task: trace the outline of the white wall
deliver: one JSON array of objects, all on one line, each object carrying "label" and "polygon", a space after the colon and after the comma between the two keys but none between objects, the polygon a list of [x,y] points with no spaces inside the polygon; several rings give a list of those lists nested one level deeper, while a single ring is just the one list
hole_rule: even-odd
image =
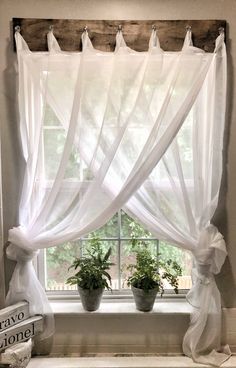
[{"label": "white wall", "polygon": [[[183,338],[189,324],[189,318],[188,307],[182,306],[183,302],[177,303],[164,302],[158,301],[155,305],[153,312],[150,313],[132,312],[134,308],[130,304],[123,309],[127,313],[122,313],[122,309],[116,313],[103,313],[104,308],[107,312],[108,308],[103,305],[98,312],[90,313],[81,312],[81,306],[74,302],[69,308],[67,305],[67,313],[59,313],[54,306],[56,328],[56,332],[54,336],[51,354],[56,356],[60,355],[80,355],[104,353],[115,353],[162,354],[175,355],[182,354],[182,344]],[[222,345],[229,344],[231,349],[232,353],[236,354],[236,308],[223,308]],[[181,304],[181,308],[177,307]]]},{"label": "white wall", "polygon": [[[12,38],[11,21],[12,17],[66,18],[91,19],[215,19],[226,19],[228,24],[227,31],[227,39],[229,78],[229,90],[227,122],[228,126],[226,137],[228,145],[225,152],[225,173],[221,201],[216,219],[217,224],[226,237],[229,254],[229,257],[218,279],[218,283],[222,292],[223,302],[228,307],[236,306],[236,294],[235,290],[236,276],[236,248],[235,244],[236,234],[236,126],[236,108],[234,92],[235,78],[234,65],[236,61],[236,24],[235,20],[236,10],[236,0],[230,0],[118,0],[0,0],[0,111],[2,143],[3,178],[4,234],[6,240],[8,228],[17,224],[17,207],[23,163],[20,157],[20,150],[17,137],[16,80],[15,66],[16,56],[12,50]],[[6,282],[7,284],[12,267],[7,260],[7,273]],[[0,278],[2,281],[3,273],[2,268],[0,265]]]},{"label": "white wall", "polygon": [[75,314],[55,315],[56,331],[53,341],[51,355],[58,356],[96,354],[101,353],[106,354],[110,353],[117,354],[128,354],[132,353],[145,354],[182,354],[182,343],[184,335],[189,323],[189,315],[185,314],[160,314],[156,313],[116,314],[110,313],[104,314],[95,312],[91,314]]}]

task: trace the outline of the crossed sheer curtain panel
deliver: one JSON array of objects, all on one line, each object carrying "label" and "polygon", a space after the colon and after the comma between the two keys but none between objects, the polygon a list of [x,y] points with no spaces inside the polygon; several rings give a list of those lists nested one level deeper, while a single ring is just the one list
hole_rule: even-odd
[{"label": "crossed sheer curtain panel", "polygon": [[[45,328],[41,338],[45,338],[53,333],[53,318],[46,295],[37,278],[32,262],[39,249],[57,246],[65,242],[75,240],[102,226],[121,208],[137,219],[158,237],[192,253],[195,261],[193,272],[193,286],[187,298],[193,307],[190,325],[183,342],[184,353],[199,362],[220,365],[229,355],[229,351],[220,352],[221,310],[220,295],[213,276],[219,272],[227,254],[223,237],[210,222],[217,206],[222,170],[222,151],[226,90],[226,53],[223,32],[217,39],[214,53],[206,53],[192,45],[191,32],[187,32],[182,50],[178,52],[165,52],[160,48],[157,32],[153,29],[147,52],[137,52],[127,47],[121,32],[117,32],[115,52],[104,52],[94,49],[86,31],[82,34],[83,52],[66,52],[61,50],[52,32],[48,34],[48,52],[31,52],[19,32],[15,34],[18,55],[19,79],[20,134],[25,166],[25,173],[19,209],[19,226],[9,230],[8,257],[17,262],[10,284],[7,300],[8,304],[24,299],[29,301],[31,314],[41,313],[46,316]],[[56,147],[53,156],[47,153],[46,144],[49,135],[55,134],[55,130],[60,131],[60,146]],[[50,118],[57,122],[52,125]]]}]

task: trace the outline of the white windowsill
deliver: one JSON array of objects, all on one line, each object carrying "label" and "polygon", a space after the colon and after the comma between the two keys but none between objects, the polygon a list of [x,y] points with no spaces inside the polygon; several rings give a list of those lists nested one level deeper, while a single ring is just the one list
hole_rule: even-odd
[{"label": "white windowsill", "polygon": [[152,311],[150,312],[141,312],[136,309],[134,302],[126,301],[119,302],[103,301],[100,306],[98,310],[93,312],[89,312],[84,310],[81,303],[79,301],[55,302],[51,302],[51,306],[54,314],[57,315],[75,315],[79,314],[88,315],[110,315],[114,314],[131,315],[144,314],[142,315],[169,314],[185,314],[190,315],[192,308],[185,300],[162,300],[156,302]]},{"label": "white windowsill", "polygon": [[[115,358],[109,357],[81,358],[33,358],[30,362],[28,368],[96,368],[100,367],[105,368],[142,368],[146,367],[161,368],[181,368],[185,367],[198,368],[211,367],[208,365],[198,364],[193,362],[190,358],[184,357],[116,357]],[[222,367],[232,368],[236,368],[236,357],[232,357],[224,363]]]}]

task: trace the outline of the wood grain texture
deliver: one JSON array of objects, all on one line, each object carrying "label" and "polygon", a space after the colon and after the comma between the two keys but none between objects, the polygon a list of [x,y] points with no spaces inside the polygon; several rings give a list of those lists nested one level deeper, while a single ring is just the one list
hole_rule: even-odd
[{"label": "wood grain texture", "polygon": [[88,26],[89,35],[95,48],[104,51],[113,51],[115,46],[115,36],[120,23],[123,28],[123,34],[128,46],[137,51],[147,51],[148,45],[153,23],[157,28],[161,46],[166,51],[178,51],[182,48],[183,42],[186,32],[186,26],[190,25],[192,28],[194,46],[201,48],[207,52],[211,52],[214,50],[215,40],[219,33],[219,27],[226,28],[226,20],[142,20],[138,21],[126,20],[82,20],[60,19],[44,19],[22,18],[13,18],[12,25],[14,30],[18,24],[21,28],[21,33],[32,51],[47,51],[47,45],[46,36],[51,25],[53,26],[54,34],[58,41],[62,50],[69,51],[77,51],[81,50],[81,35],[85,26]]}]

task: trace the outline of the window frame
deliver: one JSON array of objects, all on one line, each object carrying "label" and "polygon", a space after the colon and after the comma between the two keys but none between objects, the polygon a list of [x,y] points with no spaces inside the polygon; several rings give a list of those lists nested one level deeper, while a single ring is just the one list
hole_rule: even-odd
[{"label": "window frame", "polygon": [[[121,209],[118,212],[118,236],[109,238],[100,238],[104,241],[113,241],[117,242],[117,261],[119,290],[117,289],[110,291],[104,291],[104,299],[130,299],[132,296],[132,291],[129,289],[121,289],[121,252],[122,242],[131,240],[131,237],[123,237],[121,233]],[[49,299],[73,299],[74,297],[78,298],[78,292],[75,290],[47,290],[46,287],[46,250],[41,250],[35,263],[35,267],[37,271],[38,277]],[[81,161],[80,175],[79,179],[73,178],[67,178],[63,184],[64,190],[69,190],[80,183],[82,188],[86,188],[88,180],[83,180],[83,175],[81,171],[83,168],[83,161]],[[179,294],[175,294],[173,290],[166,288],[163,297],[185,297],[189,289],[179,289]],[[150,179],[150,184],[148,181],[146,185],[156,186],[168,191],[170,190],[169,183],[164,178],[157,184]],[[43,127],[43,136],[46,131],[60,130],[65,131],[64,127],[60,124],[58,125],[52,124],[47,124],[47,120]],[[45,178],[44,185],[44,190],[47,191],[52,187],[52,180]],[[157,241],[157,255],[159,250],[159,241],[156,237],[144,238],[138,238],[138,240]],[[191,189],[192,184],[192,180],[188,180],[188,185]],[[82,238],[81,241],[85,241],[88,238]],[[44,149],[43,151],[43,162],[44,160]],[[42,146],[44,145],[44,137],[43,139]]]},{"label": "window frame", "polygon": [[[119,289],[115,289],[111,291],[105,290],[103,298],[107,300],[128,300],[132,299],[132,293],[131,289],[121,289],[121,252],[122,242],[131,240],[131,237],[123,237],[121,232],[122,220],[121,221],[122,214],[122,210],[120,209],[117,214],[118,218],[118,237],[102,238],[100,240],[107,241],[113,241],[117,242],[117,247],[118,251],[117,255],[118,263],[117,265],[118,269],[118,277]],[[50,300],[65,300],[80,299],[77,290],[47,290],[46,287],[46,250],[44,249],[40,251],[40,252],[37,258],[36,267],[38,277],[47,295]],[[174,290],[166,289],[162,298],[185,298],[186,294],[188,293],[189,289],[179,289],[179,293],[175,294]],[[159,239],[154,237],[146,238],[141,238],[141,237],[137,240],[155,241],[157,246],[157,257],[159,250]],[[89,238],[82,238],[81,241],[87,241]]]}]

